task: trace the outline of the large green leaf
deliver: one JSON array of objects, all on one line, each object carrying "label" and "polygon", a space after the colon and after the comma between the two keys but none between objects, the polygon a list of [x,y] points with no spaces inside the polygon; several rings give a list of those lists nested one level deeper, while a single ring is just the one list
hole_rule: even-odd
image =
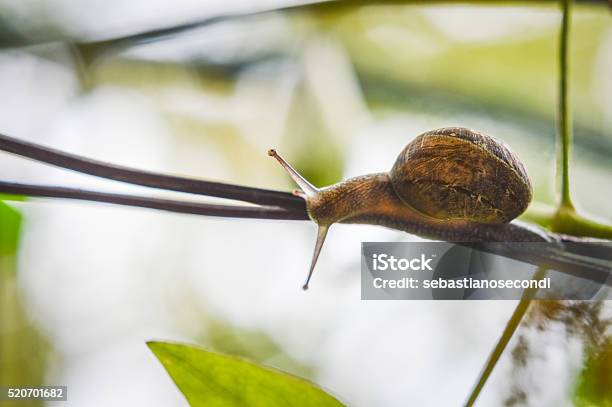
[{"label": "large green leaf", "polygon": [[176,384],[192,406],[324,406],[343,406],[337,400],[308,381],[279,371],[257,365],[235,357],[210,352],[194,346],[163,342],[147,342],[149,347],[161,362]]}]

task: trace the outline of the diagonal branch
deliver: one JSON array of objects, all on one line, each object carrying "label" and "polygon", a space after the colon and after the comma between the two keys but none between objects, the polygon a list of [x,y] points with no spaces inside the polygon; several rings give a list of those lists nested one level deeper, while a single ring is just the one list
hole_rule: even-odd
[{"label": "diagonal branch", "polygon": [[153,209],[181,213],[221,217],[264,219],[289,220],[309,220],[307,213],[296,209],[285,209],[276,207],[254,206],[221,205],[147,197],[101,192],[72,188],[4,182],[0,181],[0,192],[7,194],[24,195],[32,197],[41,197],[60,198],[90,201]]},{"label": "diagonal branch", "polygon": [[181,177],[144,171],[102,162],[68,153],[0,134],[0,150],[63,168],[99,177],[142,186],[208,196],[237,200],[267,206],[275,206],[286,209],[306,212],[305,201],[287,192],[275,191]]},{"label": "diagonal branch", "polygon": [[[488,359],[477,383],[471,393],[469,398],[464,407],[472,407],[504,351],[529,308],[531,301],[537,293],[538,288],[530,288],[525,289],[519,302],[496,345]],[[545,277],[547,270],[544,268],[539,268],[531,279],[535,280],[539,280]]]}]

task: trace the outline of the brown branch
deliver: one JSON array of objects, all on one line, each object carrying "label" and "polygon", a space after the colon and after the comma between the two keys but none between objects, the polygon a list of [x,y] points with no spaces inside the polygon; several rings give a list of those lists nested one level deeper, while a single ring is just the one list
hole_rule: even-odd
[{"label": "brown branch", "polygon": [[237,200],[267,206],[275,206],[291,210],[306,212],[305,201],[287,192],[276,191],[201,180],[156,173],[139,170],[102,162],[46,147],[0,134],[0,150],[63,168],[99,177],[142,186],[208,196]]},{"label": "brown branch", "polygon": [[296,209],[290,210],[276,207],[258,206],[252,206],[222,205],[172,200],[166,199],[100,192],[81,189],[52,186],[44,186],[27,184],[4,182],[0,181],[0,193],[38,197],[59,198],[90,201],[153,209],[179,213],[220,217],[289,220],[309,220],[307,213]]}]

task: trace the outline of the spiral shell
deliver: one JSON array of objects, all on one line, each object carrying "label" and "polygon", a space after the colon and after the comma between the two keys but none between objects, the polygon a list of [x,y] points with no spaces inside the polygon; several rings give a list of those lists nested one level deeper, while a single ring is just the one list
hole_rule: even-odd
[{"label": "spiral shell", "polygon": [[465,128],[443,128],[421,134],[405,147],[398,157],[390,173],[391,182],[396,193],[404,203],[424,214],[437,219],[465,219],[483,223],[506,223],[520,215],[528,206],[532,197],[532,187],[526,171],[523,165],[504,143],[484,134]]}]

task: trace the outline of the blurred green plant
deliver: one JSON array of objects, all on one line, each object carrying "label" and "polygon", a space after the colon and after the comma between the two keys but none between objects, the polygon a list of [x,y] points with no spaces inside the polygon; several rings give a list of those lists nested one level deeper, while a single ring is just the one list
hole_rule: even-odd
[{"label": "blurred green plant", "polygon": [[0,264],[0,270],[4,274],[14,270],[13,263],[17,250],[22,221],[22,216],[14,209],[0,200],[0,259],[2,259],[2,264]]},{"label": "blurred green plant", "polygon": [[[45,364],[49,348],[47,342],[27,316],[21,299],[18,285],[16,279],[16,263],[20,234],[22,226],[22,215],[12,207],[0,201],[0,322],[0,383],[5,386],[10,385],[35,386],[44,384]],[[29,400],[19,404],[25,407],[42,405],[42,401]]]},{"label": "blurred green plant", "polygon": [[343,406],[340,402],[308,381],[285,373],[257,365],[235,357],[209,352],[194,346],[163,342],[147,342],[149,347],[165,368],[183,394],[192,406],[264,406],[268,407],[281,406]]},{"label": "blurred green plant", "polygon": [[608,339],[607,344],[601,349],[592,349],[582,372],[577,380],[573,400],[577,407],[612,407],[612,340]]}]

